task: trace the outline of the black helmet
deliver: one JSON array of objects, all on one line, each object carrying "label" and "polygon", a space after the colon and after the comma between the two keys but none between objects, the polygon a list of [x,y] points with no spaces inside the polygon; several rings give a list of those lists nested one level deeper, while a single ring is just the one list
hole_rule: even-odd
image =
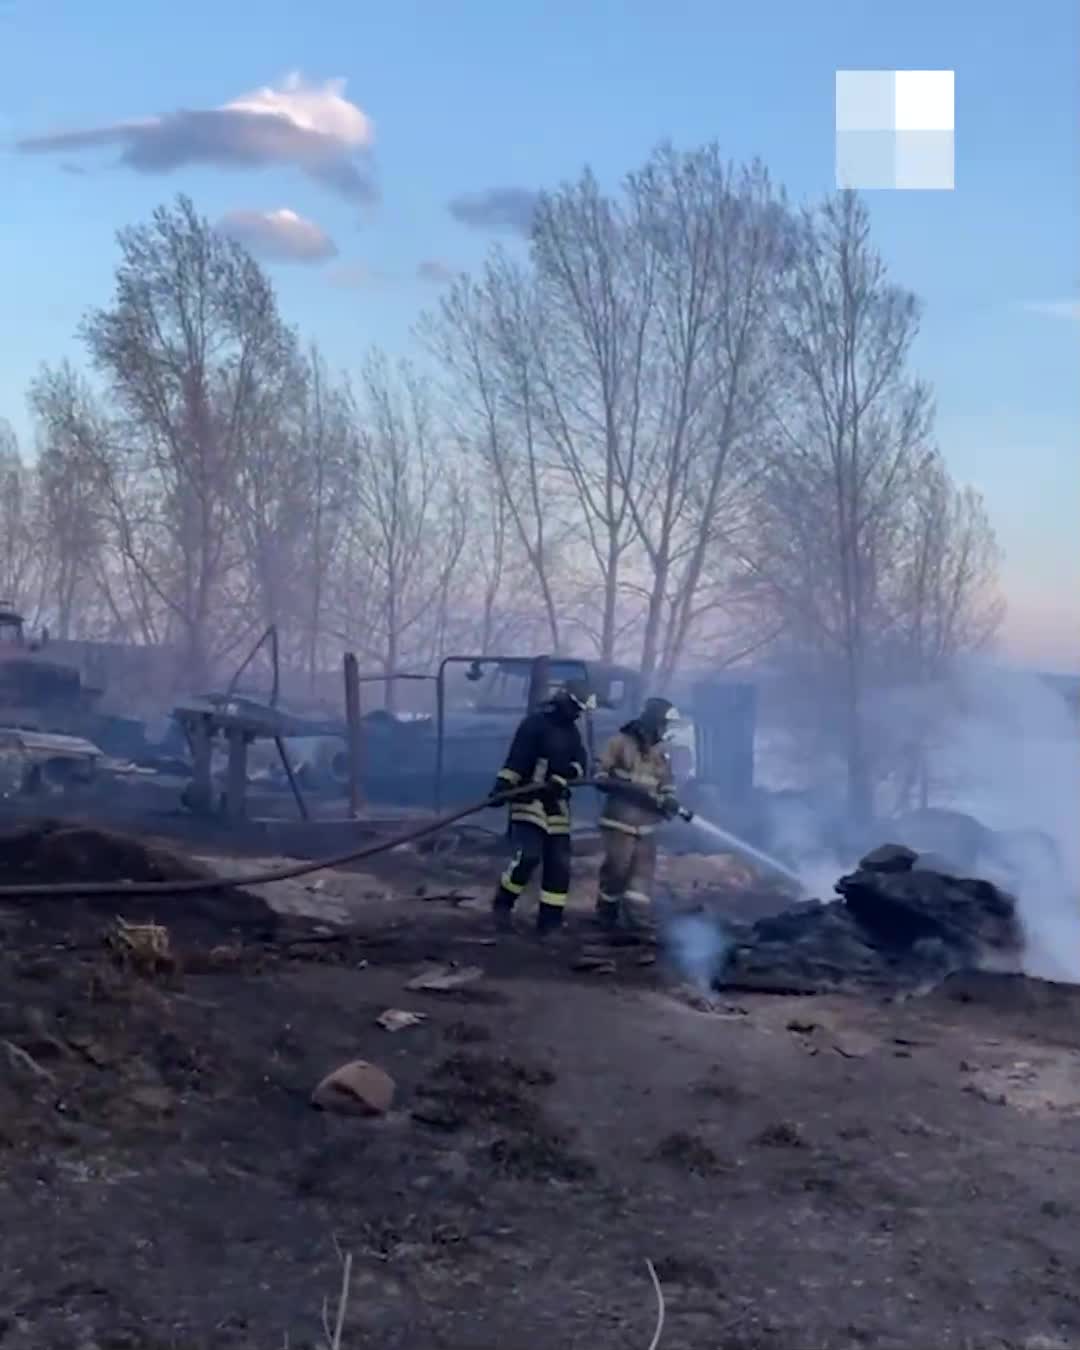
[{"label": "black helmet", "polygon": [[561,715],[575,722],[583,713],[596,708],[596,699],[587,681],[578,679],[572,679],[565,682],[553,695],[550,701],[553,708]]},{"label": "black helmet", "polygon": [[659,742],[672,732],[679,719],[679,712],[669,700],[659,697],[652,697],[646,700],[639,718],[640,725],[655,742]]}]

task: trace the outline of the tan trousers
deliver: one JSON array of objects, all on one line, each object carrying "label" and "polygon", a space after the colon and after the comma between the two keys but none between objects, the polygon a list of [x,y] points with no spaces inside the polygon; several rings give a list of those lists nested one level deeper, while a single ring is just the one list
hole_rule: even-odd
[{"label": "tan trousers", "polygon": [[599,876],[599,899],[600,904],[627,901],[643,905],[651,904],[657,853],[654,835],[636,836],[612,829],[601,829],[604,854]]}]

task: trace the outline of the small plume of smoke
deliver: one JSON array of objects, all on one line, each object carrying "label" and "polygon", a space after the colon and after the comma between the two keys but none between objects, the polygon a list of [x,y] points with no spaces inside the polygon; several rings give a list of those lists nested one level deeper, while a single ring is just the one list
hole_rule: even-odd
[{"label": "small plume of smoke", "polygon": [[708,992],[721,972],[731,943],[718,919],[707,914],[671,916],[664,925],[666,946],[682,978],[703,992]]}]

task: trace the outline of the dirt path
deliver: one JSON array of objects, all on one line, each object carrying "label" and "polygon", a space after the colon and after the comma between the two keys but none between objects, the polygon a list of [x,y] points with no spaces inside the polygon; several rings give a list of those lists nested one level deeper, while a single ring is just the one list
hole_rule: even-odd
[{"label": "dirt path", "polygon": [[[235,934],[172,922],[187,973],[141,977],[115,969],[97,946],[106,913],[12,910],[0,916],[0,1151],[0,1204],[5,1230],[0,1276],[0,1348],[147,1350],[321,1345],[320,1308],[340,1284],[339,1250],[352,1253],[354,1277],[345,1345],[393,1350],[648,1346],[656,1315],[647,1259],[665,1290],[667,1350],[995,1349],[1079,1344],[1080,1020],[1069,992],[1007,980],[977,980],[922,1001],[888,1007],[853,1000],[738,997],[705,1014],[679,999],[634,948],[615,952],[616,974],[572,973],[583,929],[548,951],[521,937],[490,944],[482,913],[420,899],[365,903],[333,881],[340,912],[368,916],[366,937],[307,943],[236,921]],[[399,1085],[394,1110],[376,1122],[313,1111],[308,1094],[325,1071],[358,1056],[383,1064]],[[485,976],[453,993],[406,992],[404,985],[427,958],[482,965]],[[426,1013],[423,1024],[390,1035],[374,1021],[389,1006]]]}]

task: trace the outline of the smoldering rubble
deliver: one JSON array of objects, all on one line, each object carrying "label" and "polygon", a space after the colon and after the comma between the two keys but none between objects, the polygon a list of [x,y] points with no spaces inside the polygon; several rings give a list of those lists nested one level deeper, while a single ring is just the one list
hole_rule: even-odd
[{"label": "smoldering rubble", "polygon": [[727,938],[711,975],[714,988],[749,982],[808,992],[872,990],[916,993],[931,988],[950,974],[973,969],[1020,970],[1025,937],[1014,897],[987,880],[951,875],[943,862],[900,845],[887,844],[864,856],[856,870],[835,882],[836,900],[809,900],[751,924],[719,923]]}]

